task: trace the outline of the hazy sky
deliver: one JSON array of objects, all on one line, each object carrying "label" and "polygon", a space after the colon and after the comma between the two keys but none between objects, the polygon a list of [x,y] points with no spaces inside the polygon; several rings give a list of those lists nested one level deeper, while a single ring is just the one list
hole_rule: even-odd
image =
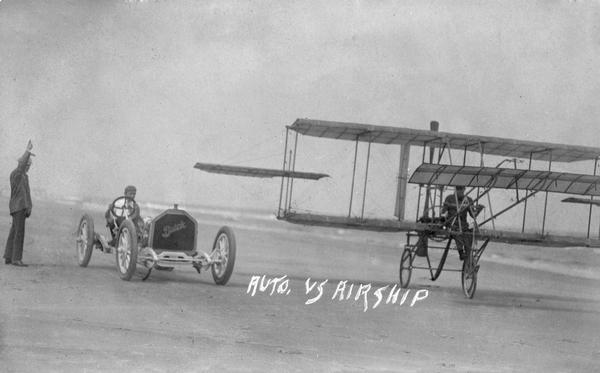
[{"label": "hazy sky", "polygon": [[[32,186],[56,194],[83,196],[117,196],[127,183],[137,184],[139,199],[220,204],[277,206],[279,187],[278,181],[246,180],[206,174],[192,168],[197,161],[276,167],[281,165],[285,126],[301,117],[428,129],[429,120],[439,120],[443,131],[491,135],[598,147],[600,107],[600,3],[593,1],[486,2],[432,1],[297,1],[43,1],[1,0],[0,5],[0,175],[5,175],[4,187],[8,186],[8,176],[30,137],[34,143],[36,156],[30,175]],[[303,163],[305,170],[336,173],[308,155]],[[395,149],[383,171],[395,172]],[[349,154],[337,155],[335,159],[353,159],[351,143]]]}]

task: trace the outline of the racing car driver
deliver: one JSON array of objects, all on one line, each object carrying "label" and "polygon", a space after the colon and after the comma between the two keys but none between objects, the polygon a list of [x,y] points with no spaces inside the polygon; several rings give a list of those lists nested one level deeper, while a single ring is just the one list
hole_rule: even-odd
[{"label": "racing car driver", "polygon": [[[132,185],[128,185],[124,190],[124,196],[130,198],[127,203],[133,203],[132,209],[133,213],[128,218],[133,221],[137,228],[139,233],[143,229],[144,223],[140,215],[140,210],[139,206],[135,200],[136,193],[137,191],[136,187]],[[106,224],[111,234],[112,238],[111,242],[109,243],[112,247],[116,245],[116,239],[115,232],[113,231],[115,220],[116,218],[116,224],[118,228],[125,218],[123,217],[114,216],[112,212],[111,213],[112,204],[109,204],[107,211],[105,212]]]}]

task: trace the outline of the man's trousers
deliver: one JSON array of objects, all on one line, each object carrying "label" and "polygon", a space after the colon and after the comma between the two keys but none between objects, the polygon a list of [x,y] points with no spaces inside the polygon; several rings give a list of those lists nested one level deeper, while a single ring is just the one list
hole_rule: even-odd
[{"label": "man's trousers", "polygon": [[25,230],[26,210],[21,210],[15,212],[11,214],[12,218],[12,223],[9,235],[7,241],[5,249],[4,258],[14,262],[22,260]]}]

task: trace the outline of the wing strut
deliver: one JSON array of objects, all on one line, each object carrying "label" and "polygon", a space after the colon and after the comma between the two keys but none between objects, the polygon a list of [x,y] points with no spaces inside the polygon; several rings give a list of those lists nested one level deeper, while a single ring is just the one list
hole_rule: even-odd
[{"label": "wing strut", "polygon": [[[541,234],[544,235],[545,229],[546,218],[547,208],[548,196],[548,192],[547,189],[545,195],[544,208],[542,224],[542,227]],[[550,151],[549,158],[549,164],[548,171],[551,172],[552,162],[552,151]]]},{"label": "wing strut", "polygon": [[[590,202],[588,218],[587,237],[589,240],[590,234],[591,220],[592,208],[592,204],[594,201],[594,196],[591,196],[590,198]],[[597,171],[598,157],[596,157],[594,164],[594,169],[593,173],[595,177],[597,173]],[[599,238],[600,236],[600,229],[599,231]]]}]

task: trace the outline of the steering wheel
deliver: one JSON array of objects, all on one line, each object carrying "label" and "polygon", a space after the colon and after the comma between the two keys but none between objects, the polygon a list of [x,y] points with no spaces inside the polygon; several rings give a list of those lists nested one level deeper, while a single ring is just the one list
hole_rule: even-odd
[{"label": "steering wheel", "polygon": [[126,196],[122,196],[117,198],[112,202],[110,210],[112,214],[116,217],[123,218],[130,216],[134,213],[135,209],[135,203],[133,198]]}]

